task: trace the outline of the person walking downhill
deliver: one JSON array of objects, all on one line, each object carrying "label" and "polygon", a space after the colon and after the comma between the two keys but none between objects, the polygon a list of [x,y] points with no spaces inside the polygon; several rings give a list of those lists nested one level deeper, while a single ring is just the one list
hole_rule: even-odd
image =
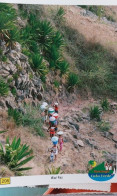
[{"label": "person walking downhill", "polygon": [[51,150],[50,159],[51,162],[55,161],[54,160],[54,154],[53,150]]},{"label": "person walking downhill", "polygon": [[55,114],[56,113],[58,113],[58,105],[57,101],[54,105]]},{"label": "person walking downhill", "polygon": [[57,159],[58,149],[58,145],[56,144],[54,144],[52,150],[53,148],[53,150],[55,157],[55,161]]},{"label": "person walking downhill", "polygon": [[59,142],[60,149],[59,147],[60,153],[62,151],[63,147],[63,139],[62,135],[59,135],[58,144]]},{"label": "person walking downhill", "polygon": [[50,127],[49,131],[50,129],[50,137],[53,138],[51,137],[55,136],[55,127]]}]

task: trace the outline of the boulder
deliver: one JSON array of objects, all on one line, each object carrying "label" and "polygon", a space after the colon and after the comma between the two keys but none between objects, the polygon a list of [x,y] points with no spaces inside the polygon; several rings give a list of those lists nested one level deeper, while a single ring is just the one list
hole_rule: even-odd
[{"label": "boulder", "polygon": [[82,140],[77,140],[77,144],[82,147],[84,147],[84,144]]}]

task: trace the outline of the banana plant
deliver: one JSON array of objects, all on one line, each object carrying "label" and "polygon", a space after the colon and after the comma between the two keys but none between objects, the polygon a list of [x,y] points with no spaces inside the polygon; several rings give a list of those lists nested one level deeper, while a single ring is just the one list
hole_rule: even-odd
[{"label": "banana plant", "polygon": [[6,139],[5,150],[3,147],[1,143],[0,144],[0,157],[2,164],[4,164],[8,166],[8,168],[15,172],[23,171],[28,170],[33,168],[29,167],[23,167],[23,166],[34,158],[35,157],[31,155],[32,153],[32,149],[29,149],[29,146],[26,144],[21,144],[21,140],[19,137],[17,140],[15,136],[13,140],[11,144],[8,136]]}]

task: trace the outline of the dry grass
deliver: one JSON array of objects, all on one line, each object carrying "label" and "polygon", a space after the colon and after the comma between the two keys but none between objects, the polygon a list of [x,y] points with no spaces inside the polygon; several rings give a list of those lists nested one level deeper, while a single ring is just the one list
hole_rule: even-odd
[{"label": "dry grass", "polygon": [[4,119],[8,118],[8,114],[7,111],[3,110],[0,110],[0,117]]},{"label": "dry grass", "polygon": [[14,176],[14,173],[5,166],[0,166],[0,176],[3,177],[9,177]]},{"label": "dry grass", "polygon": [[3,119],[2,121],[2,125],[5,130],[7,129],[8,130],[14,130],[16,127],[16,125],[13,119],[11,118],[10,120],[6,119]]}]

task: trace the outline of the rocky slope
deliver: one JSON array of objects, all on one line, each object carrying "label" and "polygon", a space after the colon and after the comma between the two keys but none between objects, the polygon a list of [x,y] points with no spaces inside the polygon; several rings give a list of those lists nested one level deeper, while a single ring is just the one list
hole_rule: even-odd
[{"label": "rocky slope", "polygon": [[[105,160],[112,160],[115,164],[115,153],[117,146],[117,125],[116,120],[117,116],[117,112],[116,108],[117,104],[110,100],[112,110],[102,115],[102,119],[110,122],[111,128],[109,131],[103,132],[98,129],[98,123],[90,120],[89,109],[92,105],[100,103],[100,100],[91,99],[90,92],[87,96],[79,95],[76,89],[73,94],[66,91],[65,84],[65,78],[60,78],[59,73],[50,72],[47,76],[45,91],[43,87],[42,82],[38,75],[32,70],[28,60],[28,57],[22,54],[22,49],[20,44],[16,42],[14,50],[8,52],[5,43],[2,41],[2,49],[7,58],[7,62],[0,62],[0,76],[2,76],[9,85],[10,90],[8,96],[4,97],[0,97],[0,123],[1,125],[0,130],[8,129],[8,132],[0,135],[0,141],[4,146],[6,136],[9,135],[11,140],[16,136],[21,138],[22,143],[28,143],[33,150],[35,158],[26,165],[34,168],[24,174],[30,175],[45,174],[46,169],[51,167],[52,165],[49,161],[49,154],[48,150],[51,146],[50,138],[47,132],[48,124],[43,125],[43,130],[46,137],[42,138],[32,133],[31,128],[21,127],[17,127],[13,121],[9,121],[7,113],[6,111],[8,107],[13,108],[17,108],[23,112],[22,103],[24,102],[31,103],[35,106],[46,100],[50,105],[55,101],[59,101],[59,130],[64,130],[64,143],[63,152],[58,155],[58,159],[54,164],[55,168],[61,166],[61,170],[65,173],[77,173],[81,172],[83,173],[87,171],[87,164],[89,160],[95,160],[98,162]],[[66,13],[65,17],[68,25],[83,34],[88,41],[98,42],[115,52],[117,48],[115,44],[117,40],[116,31],[116,23],[111,24],[106,21],[98,21],[96,16],[87,13],[79,7],[71,6],[65,6]],[[53,81],[58,80],[61,84],[59,88],[55,88]],[[20,25],[26,25],[21,20],[21,18],[18,18]],[[14,88],[15,90],[15,95],[11,93]],[[107,45],[107,41],[112,44]],[[71,61],[70,57],[66,57]],[[45,11],[47,8],[45,5]]]},{"label": "rocky slope", "polygon": [[38,102],[42,100],[43,96],[43,88],[41,80],[33,71],[28,61],[28,57],[21,53],[21,45],[18,43],[15,44],[15,48],[9,52],[7,52],[7,48],[5,42],[2,42],[2,44],[1,48],[3,52],[3,54],[6,54],[7,60],[6,62],[0,62],[0,76],[2,76],[8,84],[10,88],[10,90],[15,89],[15,97],[10,91],[7,97],[0,98],[0,107],[3,108],[11,107],[12,109],[17,108],[21,109],[20,106],[21,106],[21,102],[25,100],[25,99],[29,99],[33,103],[36,105]]}]

